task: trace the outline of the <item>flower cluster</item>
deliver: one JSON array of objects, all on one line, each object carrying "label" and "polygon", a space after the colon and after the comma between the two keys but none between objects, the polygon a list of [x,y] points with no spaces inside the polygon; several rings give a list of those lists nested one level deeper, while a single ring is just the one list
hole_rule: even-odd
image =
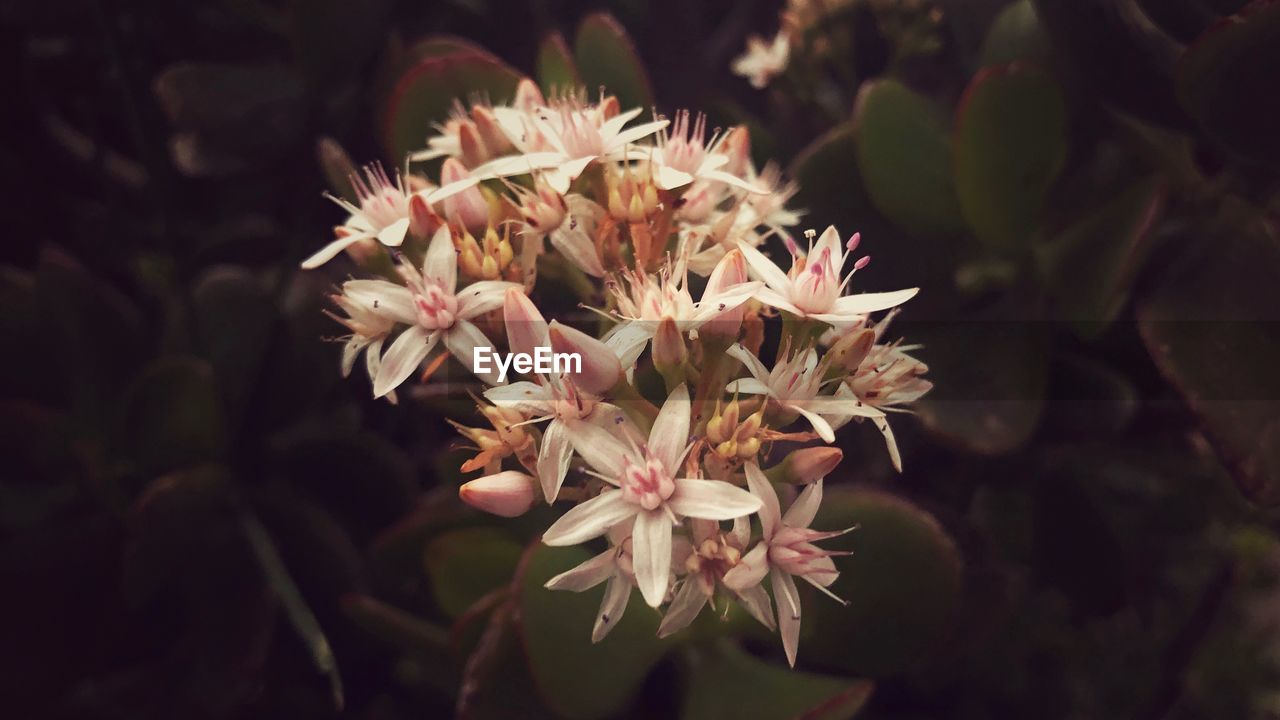
[{"label": "flower cluster", "polygon": [[[664,608],[660,635],[681,630],[707,605],[737,603],[762,624],[780,631],[788,659],[794,664],[801,613],[797,579],[826,593],[838,574],[832,551],[816,544],[848,531],[811,529],[823,499],[823,478],[842,461],[834,433],[845,423],[868,420],[883,434],[895,467],[901,463],[887,417],[929,391],[925,365],[885,334],[892,312],[875,322],[871,315],[900,306],[917,292],[856,293],[853,280],[869,259],[856,256],[859,236],[844,241],[835,228],[792,236],[800,215],[785,206],[794,191],[775,168],[753,166],[746,128],[709,132],[704,118],[684,112],[643,122],[607,95],[595,103],[575,93],[547,100],[532,83],[524,82],[510,105],[461,106],[406,167],[437,166],[436,181],[408,170],[393,177],[376,166],[353,180],[356,202],[337,201],[349,213],[331,242],[302,264],[313,268],[345,253],[377,277],[347,280],[332,298],[349,333],[341,360],[345,375],[363,352],[374,395],[395,401],[397,389],[418,372],[424,384],[452,356],[484,385],[473,384],[481,425],[454,424],[476,453],[462,468],[483,473],[459,489],[465,503],[502,516],[520,516],[540,500],[568,508],[541,536],[548,546],[607,541],[608,549],[546,584],[553,589],[577,591],[608,584],[592,636],[601,640],[620,619],[635,588],[650,607]],[[476,348],[530,357],[543,348],[580,359],[578,365],[539,367],[517,363],[498,371],[475,364]],[[588,313],[548,320],[530,298],[549,285],[576,296]],[[766,320],[781,317],[781,338],[771,364],[762,359]],[[787,249],[781,266],[761,249],[770,238]]]}]

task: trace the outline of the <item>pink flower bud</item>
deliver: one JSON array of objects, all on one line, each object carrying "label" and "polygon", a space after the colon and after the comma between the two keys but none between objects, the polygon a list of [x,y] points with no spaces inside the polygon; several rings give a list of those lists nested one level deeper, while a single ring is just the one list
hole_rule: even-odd
[{"label": "pink flower bud", "polygon": [[509,348],[512,353],[523,353],[531,356],[536,353],[536,347],[548,347],[548,330],[546,321],[531,300],[519,289],[511,288],[506,291],[503,307],[504,319],[508,340]]},{"label": "pink flower bud", "polygon": [[745,178],[747,171],[750,166],[750,140],[749,131],[746,126],[738,126],[731,129],[723,139],[721,151],[728,157],[730,161],[722,168],[727,172],[735,176]]},{"label": "pink flower bud", "polygon": [[[441,201],[442,213],[450,222],[461,225],[472,231],[483,230],[488,224],[489,208],[483,194],[478,186],[472,186]],[[454,158],[446,158],[441,169],[441,187],[471,178],[470,173],[460,160]]]},{"label": "pink flower bud", "polygon": [[504,517],[517,517],[528,511],[534,505],[536,481],[532,476],[515,471],[506,471],[486,476],[467,482],[459,488],[459,496],[464,503],[481,510]]},{"label": "pink flower bud", "polygon": [[520,81],[517,87],[513,106],[521,111],[530,112],[537,108],[546,106],[546,101],[540,89],[532,80],[525,78]]},{"label": "pink flower bud", "polygon": [[581,358],[581,373],[574,374],[572,378],[577,386],[595,395],[602,395],[610,390],[622,376],[621,364],[613,350],[599,340],[571,327],[552,321],[549,327],[549,339],[553,351],[559,353],[578,353]]},{"label": "pink flower bud", "polygon": [[[748,274],[745,259],[741,251],[735,248],[727,253],[715,267],[709,277],[703,297],[712,298],[717,294],[722,293],[734,286],[748,281]],[[699,335],[734,339],[738,337],[746,304],[740,304],[715,316],[699,329]]]},{"label": "pink flower bud", "polygon": [[827,446],[816,446],[796,449],[783,460],[783,481],[796,484],[809,484],[822,479],[836,468],[842,460],[843,454],[839,448]]},{"label": "pink flower bud", "polygon": [[667,317],[660,322],[654,337],[652,355],[655,367],[663,373],[677,369],[685,363],[688,357],[687,349],[684,338],[674,319]]}]

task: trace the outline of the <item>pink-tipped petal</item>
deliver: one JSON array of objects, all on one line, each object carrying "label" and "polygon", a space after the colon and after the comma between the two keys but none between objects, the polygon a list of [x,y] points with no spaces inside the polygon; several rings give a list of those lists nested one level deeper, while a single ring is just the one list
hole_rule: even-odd
[{"label": "pink-tipped petal", "polygon": [[561,546],[576,545],[604,534],[614,525],[632,516],[637,508],[624,500],[620,490],[609,489],[592,499],[582,503],[570,510],[549,527],[543,534],[543,542],[550,546]]},{"label": "pink-tipped petal", "polygon": [[762,507],[762,500],[749,492],[722,481],[681,478],[675,480],[675,490],[667,504],[680,516],[713,520],[728,520],[758,512]]},{"label": "pink-tipped petal", "polygon": [[650,511],[641,511],[636,516],[632,537],[632,561],[636,582],[647,604],[657,608],[665,598],[669,581],[672,547],[672,526],[669,518],[660,508]]},{"label": "pink-tipped petal", "polygon": [[423,274],[427,277],[435,280],[441,283],[447,292],[452,293],[456,290],[457,262],[456,253],[448,226],[444,225],[437,230],[430,243],[423,264]]},{"label": "pink-tipped petal", "polygon": [[439,337],[439,332],[429,332],[416,325],[404,331],[391,345],[383,356],[378,372],[373,384],[374,397],[381,397],[391,392],[413,374],[434,347]]},{"label": "pink-tipped petal", "polygon": [[547,504],[554,502],[564,481],[572,456],[572,445],[569,440],[569,432],[565,423],[556,418],[547,427],[543,435],[537,461],[537,471]]},{"label": "pink-tipped petal", "polygon": [[610,579],[615,571],[616,567],[616,550],[611,548],[572,568],[552,578],[543,585],[548,589],[580,592],[590,589]]},{"label": "pink-tipped petal", "polygon": [[508,288],[505,293],[503,301],[503,314],[510,352],[533,355],[537,347],[549,347],[548,325],[541,313],[520,288]]},{"label": "pink-tipped petal", "polygon": [[515,471],[506,471],[486,476],[467,482],[459,488],[459,497],[467,504],[483,511],[508,518],[521,516],[531,508],[534,502],[534,478],[526,474]]},{"label": "pink-tipped petal", "polygon": [[762,527],[763,536],[766,541],[770,540],[776,532],[781,524],[781,512],[778,497],[772,485],[761,469],[755,463],[749,463],[744,468],[749,490],[761,501],[761,507],[758,513]]},{"label": "pink-tipped petal", "polygon": [[571,327],[552,321],[549,327],[548,336],[552,350],[557,353],[577,353],[581,359],[581,372],[572,374],[571,378],[577,386],[595,395],[602,395],[608,392],[622,376],[622,366],[613,350],[599,340]]},{"label": "pink-tipped petal", "polygon": [[669,472],[673,474],[677,472],[679,464],[688,442],[690,425],[691,403],[687,387],[681,383],[669,396],[663,405],[652,427],[648,444],[650,454],[661,461]]}]

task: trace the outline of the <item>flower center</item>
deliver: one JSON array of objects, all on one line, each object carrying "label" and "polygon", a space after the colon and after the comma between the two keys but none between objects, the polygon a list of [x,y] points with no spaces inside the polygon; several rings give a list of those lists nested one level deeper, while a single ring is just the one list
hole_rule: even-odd
[{"label": "flower center", "polygon": [[434,282],[428,282],[422,292],[414,294],[414,302],[418,323],[427,330],[447,329],[453,326],[457,316],[458,305],[456,297]]},{"label": "flower center", "polygon": [[581,112],[566,109],[561,112],[561,126],[560,138],[567,154],[570,158],[597,157],[603,154],[604,147],[603,140],[598,129],[591,119]]},{"label": "flower center", "polygon": [[672,477],[660,460],[648,458],[644,465],[637,465],[627,460],[620,481],[624,499],[640,506],[647,510],[653,510],[670,498],[675,488]]},{"label": "flower center", "polygon": [[409,215],[409,201],[403,190],[399,177],[393,182],[379,163],[365,168],[365,176],[352,175],[351,182],[359,200],[361,214],[377,229],[381,229]]},{"label": "flower center", "polygon": [[839,294],[839,285],[838,278],[831,270],[830,250],[824,250],[820,256],[805,265],[794,282],[791,300],[797,307],[808,312],[824,312],[829,310]]}]

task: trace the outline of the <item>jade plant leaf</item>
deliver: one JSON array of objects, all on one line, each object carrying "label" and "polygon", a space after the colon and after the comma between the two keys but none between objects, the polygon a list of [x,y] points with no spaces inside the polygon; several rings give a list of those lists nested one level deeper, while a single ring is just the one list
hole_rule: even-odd
[{"label": "jade plant leaf", "polygon": [[712,720],[720,718],[758,718],[762,720],[785,720],[793,718],[812,720],[846,720],[856,716],[871,696],[874,686],[872,682],[803,672],[766,662],[750,655],[733,645],[725,643],[703,652],[689,653],[688,684],[681,713],[682,720]]},{"label": "jade plant leaf", "polygon": [[912,327],[910,335],[925,346],[918,354],[929,366],[934,389],[920,401],[918,411],[926,429],[948,444],[976,454],[1001,455],[1022,446],[1037,428],[1043,408],[1048,372],[1048,327],[1034,311],[1034,303],[1022,292],[1011,292],[990,306],[973,310],[961,321],[921,322]]},{"label": "jade plant leaf", "polygon": [[538,545],[528,551],[517,584],[521,615],[521,632],[534,680],[550,707],[564,717],[582,719],[609,717],[626,708],[650,670],[664,654],[670,643],[656,639],[658,614],[646,606],[638,592],[634,592],[625,613],[607,637],[597,644],[591,644],[591,631],[604,589],[603,585],[581,593],[549,590],[542,586],[550,578],[587,560],[591,555],[581,548],[554,548]]},{"label": "jade plant leaf", "polygon": [[1016,63],[986,68],[973,77],[960,102],[956,115],[955,142],[956,188],[963,213],[976,236],[990,251],[1017,256],[1029,249],[1029,241],[1038,228],[1044,197],[1062,169],[1066,156],[1066,113],[1063,98],[1054,78],[1030,65]]},{"label": "jade plant leaf", "polygon": [[876,270],[857,286],[862,290],[889,290],[918,285],[926,289],[912,307],[939,302],[944,294],[937,289],[950,286],[959,246],[955,243],[938,243],[932,239],[904,233],[879,212],[865,186],[859,169],[856,133],[852,123],[845,123],[834,128],[814,141],[797,156],[790,169],[790,174],[800,186],[793,205],[807,208],[809,217],[821,222],[813,228],[819,232],[832,223],[847,236],[856,231],[862,234],[862,248],[872,255]]},{"label": "jade plant leaf", "polygon": [[582,85],[581,77],[571,51],[562,35],[556,32],[545,37],[539,46],[536,66],[539,85],[545,94],[550,95]]},{"label": "jade plant leaf", "polygon": [[939,641],[952,620],[961,596],[961,558],[954,541],[930,513],[905,499],[879,490],[844,487],[830,490],[812,527],[825,530],[858,527],[845,538],[826,542],[827,546],[854,551],[852,555],[836,559],[840,577],[829,589],[850,603],[845,608],[816,592],[805,598],[800,657],[868,677],[882,677],[902,671]]},{"label": "jade plant leaf", "polygon": [[1203,432],[1246,496],[1263,505],[1280,505],[1280,384],[1274,370],[1280,359],[1280,311],[1273,298],[1280,275],[1280,248],[1269,234],[1251,229],[1217,229],[1207,231],[1198,252],[1188,253],[1167,279],[1138,304],[1139,333],[1163,377],[1173,385],[1200,423]]},{"label": "jade plant leaf", "polygon": [[1147,178],[1121,190],[1099,207],[1089,212],[1040,249],[1038,257],[1054,302],[1055,317],[1070,322],[1078,334],[1087,339],[1097,336],[1111,324],[1128,296],[1129,288],[1145,260],[1150,246],[1151,230],[1163,207],[1164,187],[1158,178]]},{"label": "jade plant leaf", "polygon": [[1250,4],[1238,14],[1211,26],[1189,49],[1178,65],[1177,92],[1182,105],[1207,133],[1246,162],[1265,164],[1280,171],[1280,97],[1276,81],[1280,74],[1280,2],[1269,0]]},{"label": "jade plant leaf", "polygon": [[451,531],[434,539],[426,545],[423,555],[425,567],[431,582],[434,597],[446,614],[453,618],[459,617],[480,598],[494,590],[509,584],[524,548],[496,529],[476,527]]},{"label": "jade plant leaf", "polygon": [[1031,0],[1018,0],[1003,9],[993,22],[987,34],[981,50],[981,61],[984,66],[1010,63],[1019,60],[1029,60],[1043,63],[1051,57],[1049,41],[1040,22],[1034,5]]},{"label": "jade plant leaf", "polygon": [[235,422],[249,401],[271,341],[273,325],[278,317],[275,304],[263,281],[245,268],[234,266],[216,266],[207,270],[196,279],[192,292],[195,319],[194,334],[199,354],[210,363],[217,379],[217,384],[229,422]]},{"label": "jade plant leaf", "polygon": [[155,360],[137,376],[124,400],[120,420],[119,450],[134,462],[140,473],[150,476],[215,460],[222,454],[225,443],[225,428],[221,406],[214,387],[214,373],[208,364],[195,358],[172,357]]},{"label": "jade plant leaf", "polygon": [[435,44],[420,44],[413,60],[397,78],[386,99],[383,116],[383,145],[396,166],[408,154],[423,147],[434,123],[444,122],[456,100],[466,101],[472,97],[484,97],[495,103],[503,103],[512,99],[521,75],[491,54],[474,47],[443,40]]},{"label": "jade plant leaf", "polygon": [[1174,91],[1174,70],[1183,46],[1152,22],[1134,0],[1036,0],[1036,8],[1041,22],[1053,43],[1056,54],[1085,84],[1110,104],[1150,122],[1167,127],[1181,128],[1186,125],[1185,115],[1178,106]]},{"label": "jade plant leaf", "polygon": [[912,233],[928,235],[957,233],[965,228],[953,182],[951,145],[946,116],[933,103],[896,80],[884,79],[863,84],[855,104],[853,122],[858,163],[865,186],[876,207],[894,224]]},{"label": "jade plant leaf", "polygon": [[583,84],[593,95],[601,86],[608,93],[617,97],[623,109],[653,107],[654,101],[651,83],[631,39],[618,21],[609,13],[595,13],[584,18],[578,28],[575,40],[574,53]]}]

